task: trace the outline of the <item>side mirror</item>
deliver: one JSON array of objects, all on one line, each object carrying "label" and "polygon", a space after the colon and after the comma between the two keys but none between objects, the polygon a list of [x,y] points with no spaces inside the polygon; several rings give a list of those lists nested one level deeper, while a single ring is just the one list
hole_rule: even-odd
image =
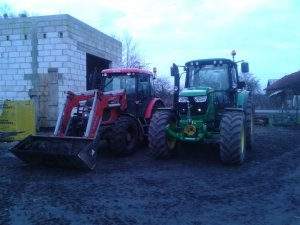
[{"label": "side mirror", "polygon": [[249,71],[249,64],[246,62],[242,62],[241,65],[241,72],[244,73],[248,73]]},{"label": "side mirror", "polygon": [[179,75],[179,71],[178,67],[174,62],[171,68],[170,67],[171,72],[171,76],[174,76]]},{"label": "side mirror", "polygon": [[238,90],[239,89],[243,89],[246,85],[245,81],[239,81],[237,85]]}]

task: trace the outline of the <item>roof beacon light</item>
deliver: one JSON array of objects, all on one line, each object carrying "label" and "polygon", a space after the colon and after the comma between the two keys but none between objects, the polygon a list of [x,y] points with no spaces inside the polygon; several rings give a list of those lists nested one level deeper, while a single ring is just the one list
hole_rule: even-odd
[{"label": "roof beacon light", "polygon": [[157,69],[156,67],[153,67],[153,79],[156,79]]},{"label": "roof beacon light", "polygon": [[232,57],[232,58],[234,62],[234,58],[236,54],[236,51],[234,50],[233,49],[231,53]]}]

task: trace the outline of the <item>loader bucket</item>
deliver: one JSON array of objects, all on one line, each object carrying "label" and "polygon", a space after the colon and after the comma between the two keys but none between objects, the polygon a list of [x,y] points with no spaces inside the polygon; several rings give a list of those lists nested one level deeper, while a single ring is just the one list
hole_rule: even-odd
[{"label": "loader bucket", "polygon": [[54,166],[58,166],[92,170],[96,166],[97,151],[95,141],[94,139],[85,138],[77,137],[57,137],[41,136],[33,135],[28,137],[14,146],[14,147],[9,150],[20,159],[27,163],[34,165],[38,165],[40,164]]}]

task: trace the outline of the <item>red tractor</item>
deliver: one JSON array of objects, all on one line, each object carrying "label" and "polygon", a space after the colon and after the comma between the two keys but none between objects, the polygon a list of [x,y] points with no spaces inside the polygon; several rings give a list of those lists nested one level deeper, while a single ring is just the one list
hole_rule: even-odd
[{"label": "red tractor", "polygon": [[91,169],[95,168],[99,142],[102,140],[106,140],[109,147],[113,154],[120,156],[126,156],[134,153],[138,144],[141,143],[147,139],[149,123],[153,113],[159,107],[164,107],[163,100],[154,97],[154,91],[152,83],[154,77],[152,72],[146,70],[121,68],[123,69],[106,69],[93,75],[93,89],[82,93],[74,93],[70,91],[67,94],[65,105],[57,121],[54,134],[50,136],[33,135],[28,137],[13,147],[10,151],[24,161],[31,164],[37,164],[56,165],[70,167]]}]

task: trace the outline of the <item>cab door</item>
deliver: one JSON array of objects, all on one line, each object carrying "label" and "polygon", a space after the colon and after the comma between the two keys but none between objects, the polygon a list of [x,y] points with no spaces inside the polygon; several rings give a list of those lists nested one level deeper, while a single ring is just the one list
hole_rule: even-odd
[{"label": "cab door", "polygon": [[150,75],[146,74],[139,74],[137,78],[137,97],[136,101],[137,109],[137,114],[139,117],[143,117],[149,102],[151,98],[151,93]]}]

